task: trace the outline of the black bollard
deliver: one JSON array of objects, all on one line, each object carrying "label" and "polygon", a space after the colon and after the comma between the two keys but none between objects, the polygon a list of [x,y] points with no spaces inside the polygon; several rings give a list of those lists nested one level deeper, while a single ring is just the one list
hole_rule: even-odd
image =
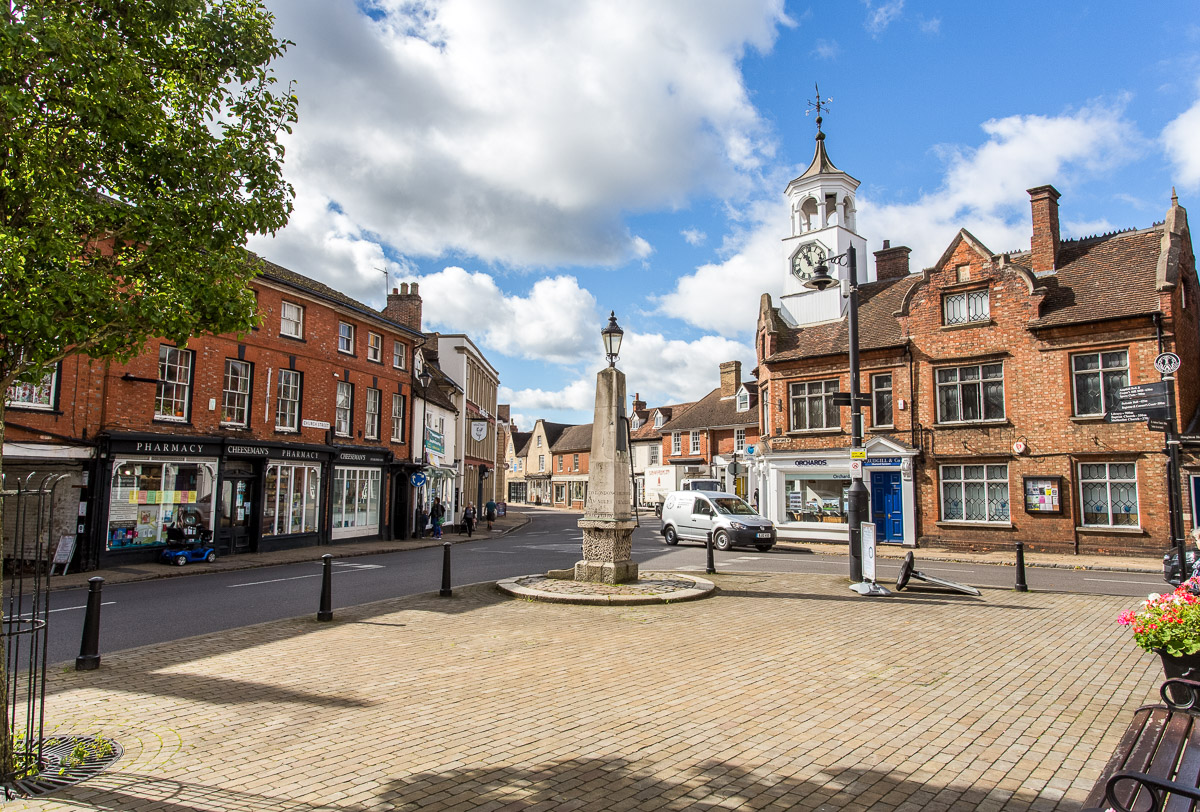
[{"label": "black bollard", "polygon": [[1028,587],[1026,581],[1023,541],[1016,541],[1016,579],[1015,590],[1019,592],[1028,592]]},{"label": "black bollard", "polygon": [[97,576],[89,579],[89,592],[87,602],[85,619],[79,655],[76,660],[75,670],[80,671],[98,669],[100,664],[99,643],[101,599],[101,590],[104,582],[104,578]]},{"label": "black bollard", "polygon": [[332,554],[326,554],[322,556],[323,566],[322,585],[319,610],[317,616],[317,621],[330,621],[334,618],[331,606],[331,576]]},{"label": "black bollard", "polygon": [[706,574],[716,574],[714,555],[713,540],[713,534],[710,530],[707,534],[706,546],[707,548],[707,561]]},{"label": "black bollard", "polygon": [[443,545],[443,562],[441,588],[439,594],[442,597],[448,597],[452,596],[451,581],[451,543],[447,541]]}]

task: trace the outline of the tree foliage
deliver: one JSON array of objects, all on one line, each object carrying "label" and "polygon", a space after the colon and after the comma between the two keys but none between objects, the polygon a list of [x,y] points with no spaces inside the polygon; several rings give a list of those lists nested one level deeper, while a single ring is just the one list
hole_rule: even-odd
[{"label": "tree foliage", "polygon": [[244,332],[254,323],[254,298],[246,283],[256,271],[244,244],[249,233],[272,233],[285,224],[291,211],[292,189],[282,176],[283,147],[279,140],[296,119],[296,97],[278,87],[270,65],[290,44],[273,36],[273,18],[257,0],[9,0],[0,32],[0,391],[14,380],[37,380],[47,367],[71,352],[121,359],[135,354],[149,335],[181,342],[198,333]]}]

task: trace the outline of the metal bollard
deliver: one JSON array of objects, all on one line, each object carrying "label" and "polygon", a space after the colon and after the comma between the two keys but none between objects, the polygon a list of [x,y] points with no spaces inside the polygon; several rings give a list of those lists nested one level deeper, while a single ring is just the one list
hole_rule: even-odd
[{"label": "metal bollard", "polygon": [[707,561],[706,574],[716,574],[713,543],[713,534],[710,530],[707,534],[706,548],[707,546]]},{"label": "metal bollard", "polygon": [[79,655],[76,660],[75,670],[81,671],[98,669],[100,664],[99,643],[101,599],[101,590],[104,582],[104,578],[97,576],[89,579],[89,592],[87,601],[85,619]]},{"label": "metal bollard", "polygon": [[334,618],[331,606],[331,576],[332,554],[326,554],[322,556],[323,566],[322,585],[319,610],[317,616],[317,621],[330,621]]},{"label": "metal bollard", "polygon": [[443,543],[443,562],[441,588],[439,594],[442,597],[452,597],[451,580],[451,543],[448,541]]},{"label": "metal bollard", "polygon": [[1015,590],[1019,592],[1027,592],[1028,588],[1026,580],[1023,542],[1017,540],[1016,545],[1016,581]]}]

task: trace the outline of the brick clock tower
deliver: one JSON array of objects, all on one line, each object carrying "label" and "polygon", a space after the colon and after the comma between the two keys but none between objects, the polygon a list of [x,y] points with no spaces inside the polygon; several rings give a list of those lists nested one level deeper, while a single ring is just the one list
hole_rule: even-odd
[{"label": "brick clock tower", "polygon": [[[856,233],[856,213],[854,195],[861,182],[834,166],[825,150],[825,135],[821,130],[822,118],[818,115],[815,153],[809,166],[803,174],[789,183],[785,190],[790,212],[790,234],[782,240],[786,265],[784,288],[780,301],[782,314],[796,326],[835,320],[844,316],[846,303],[839,285],[823,291],[808,290],[804,285],[817,267],[828,257],[844,253],[853,245],[857,253],[859,283],[873,282],[875,277],[868,267],[865,239]],[[829,274],[844,280],[847,276],[847,265],[830,264]]]}]

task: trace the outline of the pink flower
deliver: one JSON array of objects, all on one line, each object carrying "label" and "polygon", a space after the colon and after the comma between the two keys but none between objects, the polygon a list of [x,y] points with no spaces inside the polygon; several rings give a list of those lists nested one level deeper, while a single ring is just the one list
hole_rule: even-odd
[{"label": "pink flower", "polygon": [[1130,625],[1134,622],[1135,614],[1132,610],[1126,610],[1120,614],[1117,622],[1121,625]]}]

